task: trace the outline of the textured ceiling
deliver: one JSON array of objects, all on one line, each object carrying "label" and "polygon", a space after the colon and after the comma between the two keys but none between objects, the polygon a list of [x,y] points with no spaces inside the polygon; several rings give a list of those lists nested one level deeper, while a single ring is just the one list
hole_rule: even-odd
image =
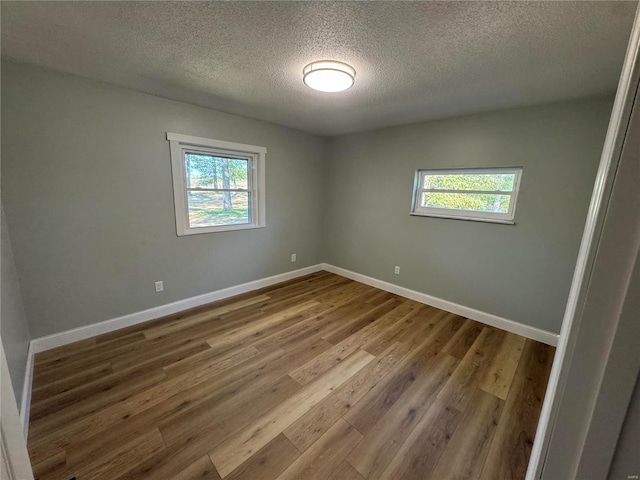
[{"label": "textured ceiling", "polygon": [[[48,67],[166,97],[289,126],[325,136],[489,110],[540,103],[613,91],[616,87],[637,2],[12,2],[2,1],[2,58]],[[301,71],[309,61],[332,58],[356,67],[356,85],[346,92],[329,94],[312,91],[302,83]]]}]

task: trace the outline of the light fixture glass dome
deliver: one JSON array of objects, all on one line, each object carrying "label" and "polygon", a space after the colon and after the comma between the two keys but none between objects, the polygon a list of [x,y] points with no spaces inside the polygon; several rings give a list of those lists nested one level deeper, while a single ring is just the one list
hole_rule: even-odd
[{"label": "light fixture glass dome", "polygon": [[356,72],[352,67],[341,62],[325,60],[311,63],[304,67],[303,72],[303,80],[306,85],[316,90],[324,92],[338,92],[346,90],[354,84]]}]

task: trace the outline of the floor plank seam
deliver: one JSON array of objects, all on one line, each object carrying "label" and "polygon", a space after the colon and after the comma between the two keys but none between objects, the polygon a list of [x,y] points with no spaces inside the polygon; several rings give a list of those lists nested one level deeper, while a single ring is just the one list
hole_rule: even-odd
[{"label": "floor plank seam", "polygon": [[290,480],[298,475],[319,480],[397,478],[426,480],[430,478],[522,478],[553,357],[554,348],[324,272],[220,301],[49,351],[35,359],[33,416],[28,446],[39,480],[66,480],[67,474],[124,479],[171,478],[252,479],[269,469],[267,479]]}]

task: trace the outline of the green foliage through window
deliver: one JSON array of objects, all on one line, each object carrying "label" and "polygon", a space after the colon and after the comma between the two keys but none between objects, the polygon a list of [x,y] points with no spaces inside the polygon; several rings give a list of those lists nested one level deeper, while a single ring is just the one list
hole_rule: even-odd
[{"label": "green foliage through window", "polygon": [[249,161],[245,159],[232,158],[187,152],[185,153],[187,193],[190,226],[212,226],[250,223],[248,183],[249,173]]},{"label": "green foliage through window", "polygon": [[[509,220],[513,219],[515,197],[520,176],[521,169],[514,168],[510,169],[483,169],[457,170],[419,170],[416,174],[418,183],[414,192],[414,203],[413,212],[417,214],[443,216],[466,217],[482,219]],[[445,213],[446,209],[453,212]]]},{"label": "green foliage through window", "polygon": [[468,190],[496,191],[509,192],[513,190],[515,178],[515,174],[449,174],[445,175],[425,175],[424,189],[431,189]]},{"label": "green foliage through window", "polygon": [[445,193],[423,192],[422,207],[444,208],[474,211],[507,213],[509,208],[510,196],[506,195],[484,194],[458,193]]},{"label": "green foliage through window", "polygon": [[217,189],[247,189],[248,167],[248,161],[244,159],[237,159],[190,153],[185,154],[186,163],[187,183],[188,188],[197,188],[199,187]]}]

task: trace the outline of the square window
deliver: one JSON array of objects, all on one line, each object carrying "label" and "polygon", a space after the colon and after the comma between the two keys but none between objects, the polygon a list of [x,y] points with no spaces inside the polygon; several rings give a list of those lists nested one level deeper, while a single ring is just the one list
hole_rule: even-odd
[{"label": "square window", "polygon": [[514,223],[515,209],[522,168],[489,168],[434,170],[420,169],[416,171],[411,214],[417,215],[501,223]]},{"label": "square window", "polygon": [[177,231],[178,236],[203,233],[265,227],[265,202],[264,169],[266,148],[170,133],[166,137],[170,141]]}]

